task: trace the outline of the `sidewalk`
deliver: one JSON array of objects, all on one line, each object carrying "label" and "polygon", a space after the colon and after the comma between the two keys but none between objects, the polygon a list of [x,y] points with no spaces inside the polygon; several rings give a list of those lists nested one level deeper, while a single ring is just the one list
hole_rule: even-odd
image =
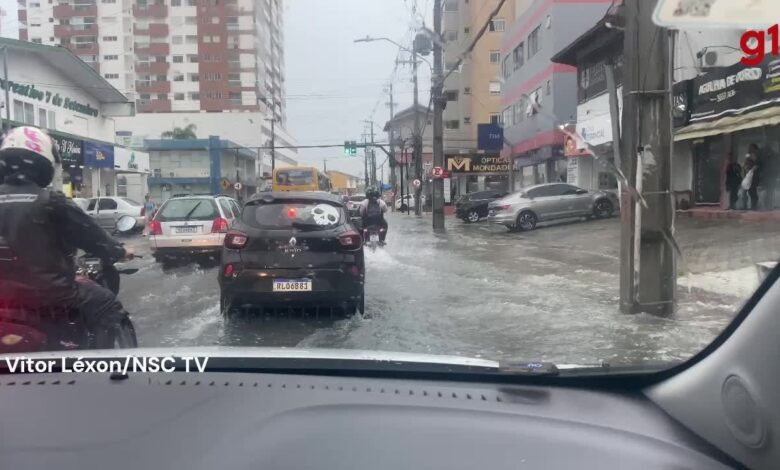
[{"label": "sidewalk", "polygon": [[780,210],[768,211],[727,210],[719,207],[697,207],[686,210],[677,210],[677,218],[683,218],[706,219],[722,219],[735,220],[758,221],[780,221]]}]

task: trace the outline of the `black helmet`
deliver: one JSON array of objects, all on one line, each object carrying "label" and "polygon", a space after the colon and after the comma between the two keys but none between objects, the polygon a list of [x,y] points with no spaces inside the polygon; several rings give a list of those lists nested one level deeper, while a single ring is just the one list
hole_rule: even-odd
[{"label": "black helmet", "polygon": [[380,197],[380,193],[378,189],[374,186],[371,186],[367,189],[366,194],[367,198],[372,199],[377,199]]},{"label": "black helmet", "polygon": [[55,165],[59,165],[60,161],[57,146],[51,137],[44,131],[35,127],[25,126],[12,129],[6,133],[0,146],[0,176],[3,181],[20,183],[30,181],[43,188],[47,187],[53,180],[55,172]]}]

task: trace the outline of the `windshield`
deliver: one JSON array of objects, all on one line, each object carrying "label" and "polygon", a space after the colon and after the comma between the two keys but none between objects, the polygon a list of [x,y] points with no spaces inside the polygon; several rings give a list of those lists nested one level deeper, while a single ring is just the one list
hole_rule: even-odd
[{"label": "windshield", "polygon": [[[8,101],[0,112],[9,125],[46,128],[64,155],[52,189],[86,201],[87,216],[140,258],[121,263],[140,271],[122,276],[118,298],[134,324],[140,346],[194,348],[216,345],[240,354],[268,347],[445,355],[501,361],[541,361],[577,365],[600,364],[662,368],[692,358],[725,330],[780,257],[780,59],[776,35],[735,15],[709,19],[710,6],[729,4],[737,12],[778,0],[305,0],[5,1],[2,27],[8,56]],[[72,279],[55,257],[24,260],[38,279]],[[237,329],[230,320],[239,308],[273,305],[282,299],[290,311],[246,318]],[[54,283],[33,286],[44,304],[75,296]],[[81,225],[68,227],[58,217],[57,232],[91,244]],[[638,1],[676,12],[658,26],[651,7],[633,8]],[[304,314],[301,309],[314,305],[334,314],[327,320]],[[0,234],[19,232],[14,218],[0,218]],[[360,204],[369,190],[380,193],[380,204]],[[67,251],[59,238],[44,246]],[[270,278],[291,281],[276,290]],[[38,282],[14,273],[20,284]]]},{"label": "windshield", "polygon": [[201,199],[173,199],[166,201],[156,215],[155,218],[161,222],[186,220],[209,221],[219,217],[219,213],[215,202],[211,199],[199,198]]}]

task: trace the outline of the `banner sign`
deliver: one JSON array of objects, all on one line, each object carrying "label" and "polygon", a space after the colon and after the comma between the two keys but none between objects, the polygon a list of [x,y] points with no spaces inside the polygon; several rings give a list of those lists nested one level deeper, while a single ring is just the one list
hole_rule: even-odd
[{"label": "banner sign", "polygon": [[122,147],[114,147],[114,167],[119,171],[124,171],[142,173],[149,173],[150,160],[149,153]]},{"label": "banner sign", "polygon": [[707,27],[711,28],[720,27],[745,28],[759,26],[768,26],[777,21],[777,0],[659,0],[653,15],[653,20],[657,25],[674,29],[682,29],[698,27]]},{"label": "banner sign", "polygon": [[[83,103],[66,96],[63,96],[58,93],[36,89],[34,85],[16,83],[12,81],[8,81],[9,91],[17,95],[33,99],[76,112],[90,116],[95,117],[99,115],[98,109],[94,108],[88,103]],[[0,89],[6,90],[6,81],[0,78]]]},{"label": "banner sign", "polygon": [[770,57],[760,64],[753,67],[746,66],[740,63],[710,72],[693,79],[693,84],[690,122],[696,122],[734,115],[738,115],[748,111],[752,111],[780,103],[780,58]]},{"label": "banner sign", "polygon": [[503,147],[503,128],[497,124],[478,124],[478,149],[490,151],[500,151]]},{"label": "banner sign", "polygon": [[110,169],[114,169],[114,149],[113,145],[105,144],[100,144],[89,142],[84,142],[83,148],[84,150],[84,166],[92,168]]},{"label": "banner sign", "polygon": [[490,155],[455,155],[447,157],[447,171],[454,173],[468,173],[472,174],[483,173],[505,173],[509,172],[511,167],[508,159],[500,156]]}]

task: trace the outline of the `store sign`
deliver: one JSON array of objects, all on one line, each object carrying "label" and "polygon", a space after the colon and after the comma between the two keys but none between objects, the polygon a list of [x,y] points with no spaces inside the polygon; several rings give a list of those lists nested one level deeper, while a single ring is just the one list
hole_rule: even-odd
[{"label": "store sign", "polygon": [[[578,103],[582,103],[591,99],[607,91],[607,87],[606,68],[605,69],[606,60],[603,59],[593,63],[578,67],[577,83],[578,81]],[[623,60],[621,55],[615,62],[615,80],[617,84],[622,83],[622,74]]]},{"label": "store sign", "polygon": [[567,179],[567,184],[577,185],[579,184],[578,179],[579,159],[569,159],[567,162],[567,173],[566,171]]},{"label": "store sign", "polygon": [[503,130],[499,124],[478,124],[478,149],[490,151],[500,151],[503,147]]},{"label": "store sign", "polygon": [[[69,97],[63,96],[59,93],[54,93],[50,91],[44,91],[35,88],[35,85],[27,84],[20,84],[12,81],[8,81],[9,91],[16,95],[33,99],[76,112],[94,117],[98,117],[99,113],[97,109],[88,104],[83,103]],[[0,89],[6,90],[6,81],[0,78]]]},{"label": "store sign", "polygon": [[733,115],[738,115],[747,111],[752,111],[775,104],[780,101],[780,58],[771,57],[756,67],[749,67],[739,63],[732,66],[710,72],[693,79],[692,90],[691,116],[690,121],[695,122],[718,118]]},{"label": "store sign", "polygon": [[777,20],[777,0],[658,0],[653,16],[653,20],[657,25],[674,29],[684,29],[694,27],[720,27],[743,28],[768,25]]},{"label": "store sign", "polygon": [[691,106],[692,90],[693,80],[686,80],[684,81],[678,82],[673,85],[672,107],[673,127],[676,129],[684,126],[689,123],[691,112]]},{"label": "store sign", "polygon": [[447,165],[446,170],[452,173],[502,173],[510,171],[511,165],[508,159],[500,156],[478,155],[458,155],[456,156],[447,156]]},{"label": "store sign", "polygon": [[114,169],[114,149],[113,145],[107,144],[99,144],[91,142],[84,142],[84,166],[91,168]]},{"label": "store sign", "polygon": [[63,167],[68,166],[83,166],[83,141],[66,137],[55,136],[51,136],[58,148]]},{"label": "store sign", "polygon": [[114,168],[120,171],[124,171],[142,173],[149,173],[150,161],[149,153],[122,147],[114,147]]}]

